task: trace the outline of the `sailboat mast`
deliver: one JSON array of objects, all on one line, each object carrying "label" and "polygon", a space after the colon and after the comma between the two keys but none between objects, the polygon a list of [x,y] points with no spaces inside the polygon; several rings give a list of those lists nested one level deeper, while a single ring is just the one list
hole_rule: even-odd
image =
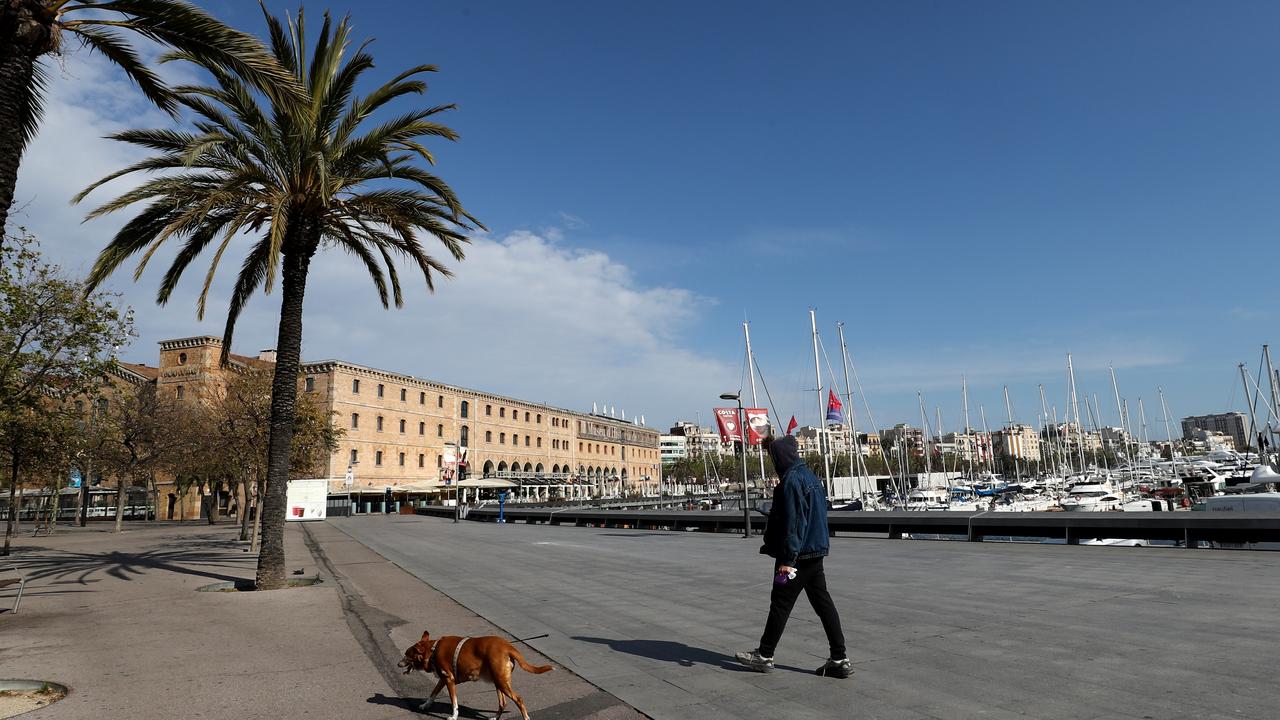
[{"label": "sailboat mast", "polygon": [[[749,332],[749,323],[744,320],[743,325],[751,387],[752,401],[752,408],[759,407],[757,396],[756,387],[754,361]],[[764,484],[765,476],[763,446],[761,445],[758,450],[761,487],[768,487]],[[748,441],[747,428],[749,423],[747,418],[742,418],[743,443]]]},{"label": "sailboat mast", "polygon": [[[930,445],[930,428],[926,414],[922,398],[922,393],[918,391],[917,394],[920,414],[922,425],[922,448],[925,458],[925,471],[926,482],[932,483],[932,475]],[[918,488],[921,485],[917,483]]]},{"label": "sailboat mast", "polygon": [[1069,408],[1069,412],[1074,414],[1074,420],[1076,425],[1077,437],[1077,443],[1080,466],[1080,470],[1083,475],[1085,471],[1084,440],[1083,433],[1083,427],[1080,421],[1079,406],[1077,391],[1072,360],[1072,355],[1068,352],[1067,361],[1069,375],[1070,397],[1071,408]]},{"label": "sailboat mast", "polygon": [[991,448],[991,438],[985,414],[985,406],[980,403],[980,416],[984,434],[986,435],[988,442],[988,448]]},{"label": "sailboat mast", "polygon": [[1250,412],[1250,444],[1257,440],[1256,405],[1249,391],[1249,385],[1244,363],[1238,364],[1244,388],[1244,394],[1247,405]]},{"label": "sailboat mast", "polygon": [[1052,433],[1049,429],[1049,420],[1048,407],[1042,382],[1038,387],[1042,408],[1042,415],[1044,428],[1042,434],[1049,446],[1049,456],[1048,471],[1056,475],[1060,474],[1057,465],[1057,453]]},{"label": "sailboat mast", "polygon": [[825,441],[826,429],[824,399],[821,392],[823,388],[822,384],[819,360],[818,339],[815,310],[811,308],[809,312],[811,320],[812,337],[815,366],[815,375],[817,386],[818,418],[818,439],[819,447],[824,463],[825,475],[828,497],[833,493],[830,464],[827,448]]},{"label": "sailboat mast", "polygon": [[[1021,484],[1021,479],[1019,457],[1021,449],[1021,442],[1018,443],[1019,447],[1017,451],[1014,448],[1014,437],[1015,429],[1008,389],[1007,386],[1003,386],[1003,392],[1007,413],[1009,425],[1008,430],[1008,448],[1010,453],[1013,457],[1015,466],[1015,477],[1018,483]],[[1021,433],[1019,432],[1019,441]]]},{"label": "sailboat mast", "polygon": [[854,401],[850,381],[848,353],[843,332],[844,322],[838,322],[837,326],[839,339],[841,348],[843,372],[846,386],[847,420],[850,436],[848,445],[850,453],[850,475],[857,473],[857,497],[861,498],[864,491],[862,453],[854,419]]},{"label": "sailboat mast", "polygon": [[1124,458],[1127,466],[1132,470],[1133,464],[1132,458],[1129,453],[1128,442],[1124,432],[1124,413],[1118,388],[1114,367],[1109,365],[1115,400],[1119,416],[1121,437],[1124,450]]},{"label": "sailboat mast", "polygon": [[974,478],[974,457],[977,452],[977,440],[972,431],[970,425],[969,406],[967,388],[967,377],[962,375],[963,420],[964,427],[963,430],[965,440],[966,452],[968,463],[968,468],[969,482],[972,483]]},{"label": "sailboat mast", "polygon": [[1158,387],[1158,393],[1163,411],[1164,421],[1167,440],[1169,444],[1174,475],[1175,477],[1179,477],[1177,461],[1177,452],[1172,440],[1172,436],[1170,426],[1170,416],[1166,401],[1161,387]]},{"label": "sailboat mast", "polygon": [[[1272,361],[1269,349],[1269,345],[1263,344],[1263,350],[1268,378],[1271,398],[1271,412],[1268,418],[1275,417],[1278,410],[1280,412],[1280,400],[1277,395],[1277,389],[1275,377],[1275,372],[1272,365]],[[1266,437],[1268,444],[1274,446],[1274,435],[1270,418],[1267,424],[1267,432]]]},{"label": "sailboat mast", "polygon": [[[1147,424],[1145,414],[1144,400],[1140,397],[1138,401],[1139,409],[1139,435],[1142,443],[1149,449],[1149,436],[1147,430]],[[1153,470],[1155,462],[1152,458],[1148,468]]]}]

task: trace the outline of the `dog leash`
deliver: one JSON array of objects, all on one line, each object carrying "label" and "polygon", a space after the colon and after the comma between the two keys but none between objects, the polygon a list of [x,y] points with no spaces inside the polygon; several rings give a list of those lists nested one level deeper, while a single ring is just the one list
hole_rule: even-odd
[{"label": "dog leash", "polygon": [[544,634],[539,635],[521,639],[516,639],[511,642],[515,643],[526,643],[527,641],[545,638],[550,636],[545,632]]}]

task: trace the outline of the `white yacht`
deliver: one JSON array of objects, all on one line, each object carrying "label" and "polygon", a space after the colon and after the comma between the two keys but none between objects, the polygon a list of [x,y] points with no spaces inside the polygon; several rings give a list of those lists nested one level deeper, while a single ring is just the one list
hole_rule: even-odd
[{"label": "white yacht", "polygon": [[1112,488],[1109,484],[1081,484],[1073,485],[1059,501],[1059,505],[1064,511],[1081,512],[1087,512],[1108,511],[1120,509],[1124,502],[1123,497]]}]

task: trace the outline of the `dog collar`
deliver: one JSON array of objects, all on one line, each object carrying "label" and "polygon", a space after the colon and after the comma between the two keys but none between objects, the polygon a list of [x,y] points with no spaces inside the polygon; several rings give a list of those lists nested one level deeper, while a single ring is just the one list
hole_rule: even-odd
[{"label": "dog collar", "polygon": [[458,677],[458,661],[462,647],[470,638],[468,637],[463,637],[455,647],[452,665],[452,672],[455,679]]}]

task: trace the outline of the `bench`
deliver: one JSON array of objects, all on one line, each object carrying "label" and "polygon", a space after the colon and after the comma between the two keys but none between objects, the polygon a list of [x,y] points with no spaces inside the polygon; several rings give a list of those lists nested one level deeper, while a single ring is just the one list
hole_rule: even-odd
[{"label": "bench", "polygon": [[7,573],[13,575],[13,577],[0,577],[0,589],[6,588],[14,585],[18,585],[18,592],[11,613],[17,613],[25,586],[25,579],[19,572],[16,566],[12,565],[7,565],[0,568],[0,573]]}]

